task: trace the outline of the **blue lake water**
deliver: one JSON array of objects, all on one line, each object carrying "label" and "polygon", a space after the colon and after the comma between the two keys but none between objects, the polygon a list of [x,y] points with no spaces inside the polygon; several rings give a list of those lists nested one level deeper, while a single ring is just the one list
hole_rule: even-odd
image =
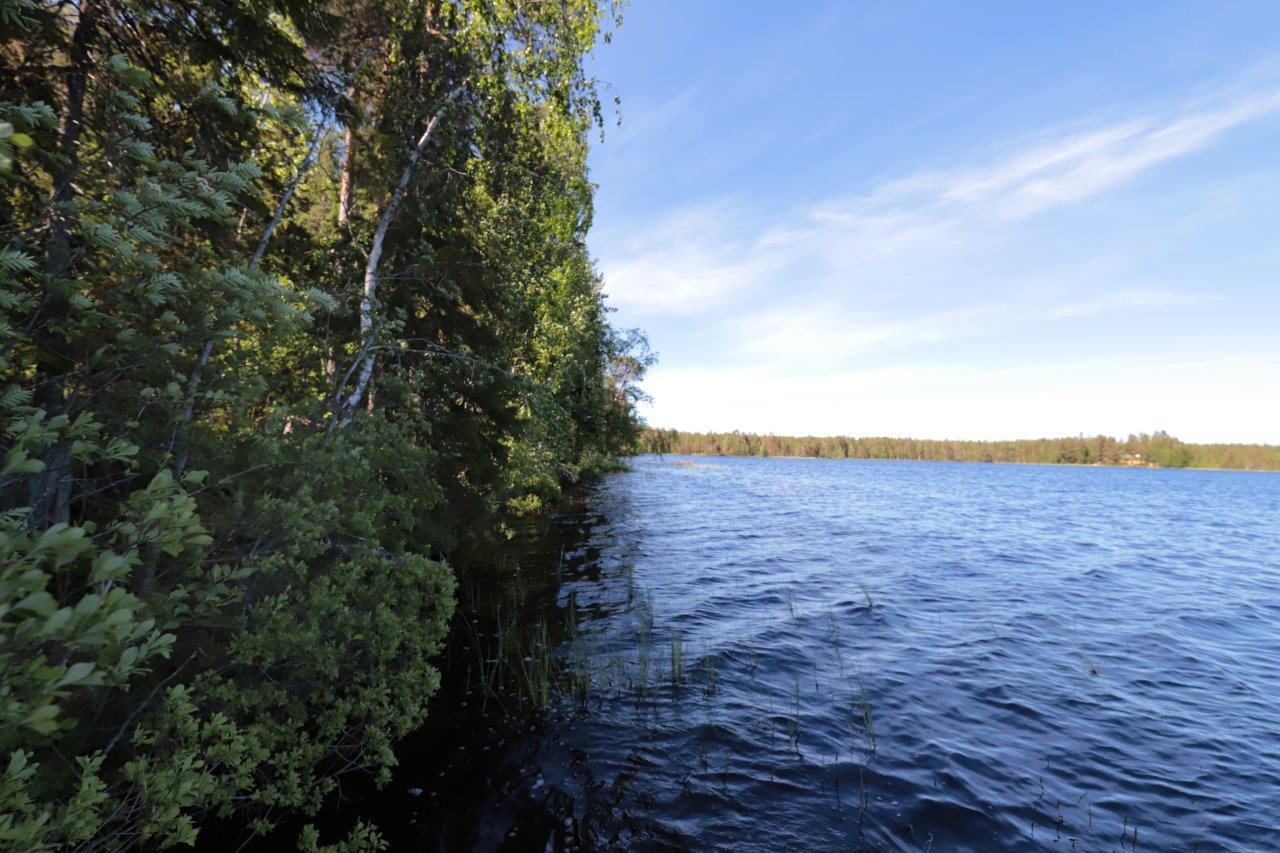
[{"label": "blue lake water", "polygon": [[[473,846],[760,850],[1280,850],[1280,476],[1250,473],[839,460],[644,457],[591,490],[580,509],[552,519],[564,532],[548,580],[522,588],[521,610],[572,625],[547,635],[562,687],[542,709],[488,717],[480,736],[451,736],[405,746],[397,785],[426,789],[404,807],[415,826],[452,817],[452,843]],[[459,694],[480,705],[470,662]]]}]

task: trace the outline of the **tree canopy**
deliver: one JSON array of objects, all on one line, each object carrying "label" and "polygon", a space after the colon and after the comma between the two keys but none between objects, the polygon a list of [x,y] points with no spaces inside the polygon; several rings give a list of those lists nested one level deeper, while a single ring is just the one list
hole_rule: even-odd
[{"label": "tree canopy", "polygon": [[471,525],[503,509],[527,512],[635,443],[637,383],[650,358],[640,336],[611,328],[585,238],[593,203],[585,156],[603,111],[583,57],[618,21],[616,7],[592,0],[541,3],[518,0],[0,0],[0,415],[4,428],[0,508],[0,846],[30,849],[160,846],[192,842],[206,817],[235,815],[262,832],[291,810],[313,811],[343,772],[389,773],[396,738],[422,723],[439,675],[431,663],[452,618],[454,574],[444,561]]}]

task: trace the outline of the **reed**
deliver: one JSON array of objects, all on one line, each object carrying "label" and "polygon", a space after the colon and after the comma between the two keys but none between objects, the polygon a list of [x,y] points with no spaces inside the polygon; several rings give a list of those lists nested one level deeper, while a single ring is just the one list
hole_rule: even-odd
[{"label": "reed", "polygon": [[1074,642],[1079,653],[1085,665],[1087,670],[1090,675],[1096,677],[1100,675],[1100,668],[1091,656],[1088,654],[1083,645],[1079,640],[1075,640]]},{"label": "reed", "polygon": [[521,656],[517,648],[515,658],[519,672],[522,697],[538,708],[544,708],[550,703],[554,661],[550,652],[546,622],[540,619],[532,633],[529,655]]},{"label": "reed", "polygon": [[792,699],[792,713],[787,719],[789,737],[794,749],[798,752],[798,742],[800,731],[800,706],[801,702],[799,681],[795,678]]},{"label": "reed", "polygon": [[682,685],[684,677],[683,646],[681,635],[677,632],[672,635],[670,651],[670,672],[671,682],[674,687],[678,688]]},{"label": "reed", "polygon": [[611,656],[609,663],[609,670],[613,673],[610,680],[611,686],[615,689],[620,690],[626,685],[626,664],[621,652],[615,651]]},{"label": "reed", "polygon": [[590,646],[584,637],[575,637],[570,643],[570,656],[571,660],[570,675],[570,686],[573,693],[580,701],[584,701],[588,698],[592,684],[592,661],[593,657]]},{"label": "reed", "polygon": [[578,626],[576,612],[576,593],[571,590],[568,595],[566,607],[566,622],[565,626],[566,636],[571,640],[578,638]]},{"label": "reed", "polygon": [[867,746],[868,758],[874,757],[877,749],[877,738],[874,723],[874,717],[869,697],[861,678],[859,677],[857,682],[861,716],[860,720]]},{"label": "reed", "polygon": [[646,638],[638,642],[637,657],[637,672],[635,685],[638,693],[642,696],[649,692],[650,678],[650,658],[651,648]]},{"label": "reed", "polygon": [[747,673],[754,679],[760,663],[760,652],[753,639],[748,638],[744,641],[747,648]]}]

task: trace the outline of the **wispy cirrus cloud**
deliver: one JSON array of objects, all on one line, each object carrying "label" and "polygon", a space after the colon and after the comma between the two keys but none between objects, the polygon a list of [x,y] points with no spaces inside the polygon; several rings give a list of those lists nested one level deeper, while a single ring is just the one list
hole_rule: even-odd
[{"label": "wispy cirrus cloud", "polygon": [[1136,289],[1097,294],[1088,300],[1057,302],[1022,299],[988,303],[952,310],[914,313],[906,316],[880,316],[852,311],[835,304],[777,308],[749,314],[729,320],[739,333],[738,355],[779,365],[842,365],[861,356],[888,351],[896,351],[1007,331],[1016,328],[1083,318],[1114,312],[1187,306],[1213,301],[1214,296],[1155,289]]},{"label": "wispy cirrus cloud", "polygon": [[723,202],[673,211],[648,230],[626,241],[618,253],[603,262],[607,291],[613,301],[641,311],[669,314],[691,314],[710,309],[758,284],[786,263],[784,255],[744,241],[742,235],[750,232],[731,204]]},{"label": "wispy cirrus cloud", "polygon": [[1131,182],[1153,168],[1210,146],[1227,132],[1250,121],[1280,111],[1280,86],[1242,94],[1229,89],[1191,106],[1064,135],[1050,141],[1034,143],[985,165],[942,171],[923,171],[882,185],[869,193],[825,200],[813,205],[798,222],[777,224],[764,233],[761,244],[823,253],[831,264],[853,265],[921,251],[941,253],[1004,234],[1019,221],[1051,210],[1079,203]]},{"label": "wispy cirrus cloud", "polygon": [[[1051,210],[1076,204],[1123,186],[1162,164],[1207,148],[1233,129],[1280,110],[1280,85],[1243,91],[1230,88],[1191,103],[1083,130],[1044,135],[988,163],[943,170],[925,170],[886,182],[867,193],[828,197],[776,217],[750,217],[730,200],[677,211],[601,256],[607,291],[616,305],[651,314],[691,314],[722,306],[755,291],[817,287],[825,281],[837,291],[870,265],[884,266],[903,258],[915,263],[1001,242],[1019,222]],[[962,311],[960,316],[908,320],[863,334],[869,341],[888,334],[929,340],[934,326],[972,328],[982,323]],[[1127,303],[1132,307],[1174,304],[1168,294]]]}]

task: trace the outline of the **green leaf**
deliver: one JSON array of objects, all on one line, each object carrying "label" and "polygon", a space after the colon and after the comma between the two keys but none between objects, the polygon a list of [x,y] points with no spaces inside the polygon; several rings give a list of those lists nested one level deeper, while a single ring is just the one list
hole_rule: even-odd
[{"label": "green leaf", "polygon": [[5,456],[5,462],[2,475],[6,476],[16,474],[33,474],[43,472],[45,465],[43,461],[36,459],[30,459],[26,450],[20,447],[13,447]]},{"label": "green leaf", "polygon": [[89,662],[77,662],[69,667],[66,672],[54,685],[55,688],[66,686],[77,683],[86,679],[94,672],[94,664]]},{"label": "green leaf", "polygon": [[28,611],[43,617],[51,616],[58,609],[56,601],[48,592],[40,591],[27,596],[16,604],[14,609]]},{"label": "green leaf", "polygon": [[26,717],[25,725],[40,734],[47,735],[57,730],[56,718],[60,712],[58,706],[50,704],[35,709]]},{"label": "green leaf", "polygon": [[47,618],[43,627],[43,633],[47,636],[56,635],[69,622],[72,615],[72,609],[68,607],[63,607],[58,610]]}]

